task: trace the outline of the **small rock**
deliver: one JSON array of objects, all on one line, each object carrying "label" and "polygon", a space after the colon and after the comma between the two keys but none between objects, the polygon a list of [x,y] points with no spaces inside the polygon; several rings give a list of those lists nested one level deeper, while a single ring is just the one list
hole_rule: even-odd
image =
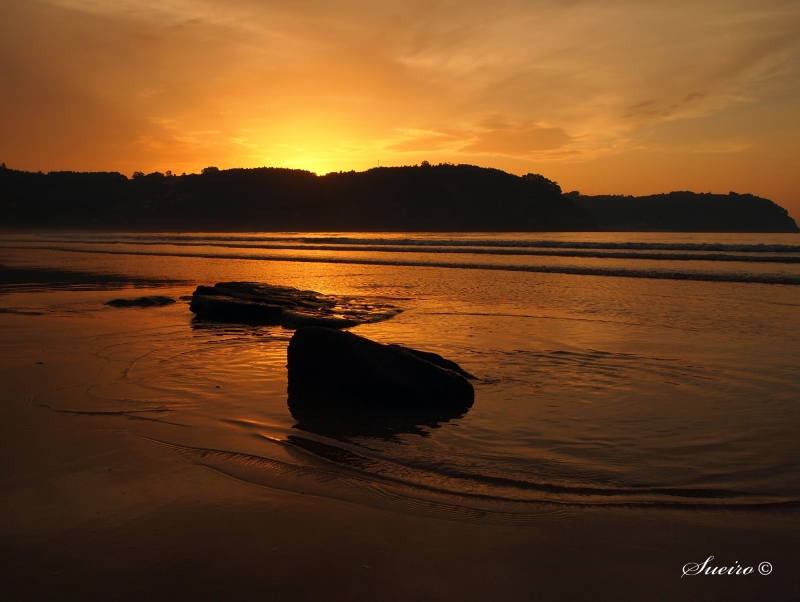
[{"label": "small rock", "polygon": [[142,296],[144,297],[112,299],[104,304],[114,307],[122,308],[139,307],[143,308],[152,307],[159,307],[173,304],[176,302],[173,298],[165,296]]}]

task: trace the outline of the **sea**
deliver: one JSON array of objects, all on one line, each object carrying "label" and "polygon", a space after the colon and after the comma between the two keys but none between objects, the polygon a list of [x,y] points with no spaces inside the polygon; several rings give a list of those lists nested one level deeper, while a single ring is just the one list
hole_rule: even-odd
[{"label": "sea", "polygon": [[[250,484],[331,497],[392,510],[515,522],[548,513],[558,517],[588,506],[697,511],[745,508],[759,513],[800,505],[800,236],[790,234],[607,233],[7,233],[0,236],[0,330],[20,348],[38,345],[88,368],[64,374],[58,386],[46,385],[23,402],[76,428],[113,428],[156,454],[200,465]],[[474,375],[475,403],[464,413],[401,428],[370,429],[298,422],[287,407],[286,348],[294,331],[277,326],[218,324],[198,320],[188,307],[193,288],[225,281],[247,281],[294,287],[401,309],[395,316],[351,328],[355,333],[383,343],[396,343],[443,355]],[[165,295],[177,302],[161,307],[112,307],[110,299]]]}]

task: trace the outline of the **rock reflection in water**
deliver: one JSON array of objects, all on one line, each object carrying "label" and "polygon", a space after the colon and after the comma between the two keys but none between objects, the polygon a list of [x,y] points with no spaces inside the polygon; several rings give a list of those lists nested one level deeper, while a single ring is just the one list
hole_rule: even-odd
[{"label": "rock reflection in water", "polygon": [[288,401],[289,412],[297,422],[293,428],[335,439],[345,439],[358,436],[391,439],[405,433],[426,437],[430,435],[428,429],[440,428],[443,423],[462,418],[468,413],[469,408],[458,409],[450,408],[404,408],[352,406],[346,407],[339,406],[335,407],[318,404],[309,404],[304,401],[298,403],[296,396],[290,395]]}]

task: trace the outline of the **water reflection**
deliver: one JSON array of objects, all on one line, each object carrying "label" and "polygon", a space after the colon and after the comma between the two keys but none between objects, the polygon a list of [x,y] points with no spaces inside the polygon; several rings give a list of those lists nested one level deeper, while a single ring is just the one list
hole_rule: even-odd
[{"label": "water reflection", "polygon": [[341,440],[353,437],[369,437],[390,440],[405,433],[427,437],[431,435],[429,429],[439,429],[442,424],[465,417],[470,408],[459,409],[434,407],[400,408],[361,405],[345,406],[330,404],[309,404],[295,394],[288,397],[288,408],[296,423],[293,428],[335,439]]},{"label": "water reflection", "polygon": [[[119,293],[58,292],[0,296],[2,318],[13,352],[33,348],[43,371],[66,359],[79,358],[87,373],[84,388],[43,394],[35,401],[58,409],[105,411],[170,407],[173,422],[199,427],[191,430],[140,420],[120,420],[114,426],[193,446],[269,456],[277,446],[256,435],[282,442],[290,437],[313,440],[381,460],[393,468],[414,465],[408,481],[440,482],[451,478],[451,490],[494,491],[505,497],[584,496],[580,491],[636,491],[636,500],[660,501],[667,491],[725,490],[776,499],[798,500],[797,375],[799,287],[545,274],[480,269],[464,270],[349,264],[76,253],[0,249],[0,263],[27,268],[110,274],[152,284],[172,278],[192,284],[130,293],[181,297],[200,283],[228,280],[259,281],[353,297],[375,292],[392,297],[407,310],[391,320],[358,326],[354,332],[376,341],[420,347],[450,357],[481,379],[475,386],[480,407],[447,415],[343,416],[295,411],[294,399],[287,400],[286,349],[292,330],[232,326],[195,321],[184,302],[154,311],[113,311],[101,304]],[[593,242],[611,244],[797,244],[791,236],[614,234],[546,235],[575,245]],[[588,267],[612,259],[561,258]],[[111,418],[63,415],[77,423]],[[534,235],[503,235],[500,241],[530,240]],[[669,267],[669,260],[651,261],[652,269]],[[47,312],[46,321],[18,314]],[[800,264],[782,264],[796,277]],[[634,268],[644,267],[642,259],[627,259]],[[58,357],[37,350],[59,349]]]},{"label": "water reflection", "polygon": [[171,278],[143,278],[122,274],[97,273],[93,272],[49,268],[9,266],[0,264],[0,294],[4,294],[16,292],[31,292],[61,290],[116,290],[129,287],[140,287],[154,288],[174,286],[182,282]]}]

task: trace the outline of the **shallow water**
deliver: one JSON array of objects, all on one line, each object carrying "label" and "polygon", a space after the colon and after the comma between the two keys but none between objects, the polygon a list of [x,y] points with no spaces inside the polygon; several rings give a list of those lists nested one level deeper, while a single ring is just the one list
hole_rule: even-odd
[{"label": "shallow water", "polygon": [[[0,238],[0,265],[123,276],[55,291],[47,283],[6,285],[0,297],[0,328],[18,346],[46,331],[57,353],[98,365],[96,373],[34,396],[28,403],[88,428],[113,427],[142,437],[164,453],[176,453],[242,480],[403,507],[433,499],[452,508],[523,513],[535,505],[679,506],[688,508],[795,505],[800,501],[800,402],[800,239],[793,235],[617,234],[325,234],[285,235],[7,235]],[[110,308],[105,300],[151,294],[186,296],[197,285],[225,280],[251,280],[336,294],[381,297],[405,309],[393,319],[352,329],[366,337],[441,353],[477,376],[475,404],[464,416],[399,432],[352,432],[335,425],[299,425],[287,410],[285,356],[291,330],[215,325],[194,321],[185,301],[162,308]]]}]

